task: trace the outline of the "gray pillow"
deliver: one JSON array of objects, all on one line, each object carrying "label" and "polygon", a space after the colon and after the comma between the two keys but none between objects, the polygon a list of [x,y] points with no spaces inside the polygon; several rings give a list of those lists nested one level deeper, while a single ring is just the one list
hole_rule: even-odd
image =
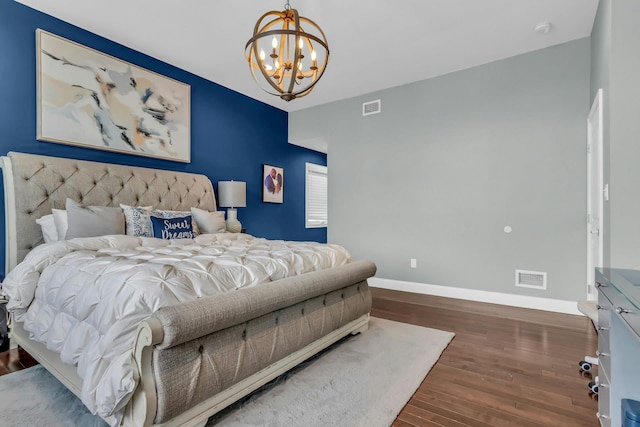
[{"label": "gray pillow", "polygon": [[121,208],[117,207],[93,206],[83,206],[71,199],[66,199],[66,206],[68,221],[68,227],[65,238],[68,239],[79,237],[91,237],[107,235],[125,234],[125,225],[124,216]]}]

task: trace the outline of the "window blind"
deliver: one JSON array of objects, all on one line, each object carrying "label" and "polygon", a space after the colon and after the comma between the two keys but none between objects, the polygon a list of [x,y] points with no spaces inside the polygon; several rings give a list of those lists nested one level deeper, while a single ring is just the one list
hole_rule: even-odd
[{"label": "window blind", "polygon": [[328,224],[328,211],[327,207],[328,185],[327,167],[310,163],[306,163],[306,228],[321,227],[326,227]]}]

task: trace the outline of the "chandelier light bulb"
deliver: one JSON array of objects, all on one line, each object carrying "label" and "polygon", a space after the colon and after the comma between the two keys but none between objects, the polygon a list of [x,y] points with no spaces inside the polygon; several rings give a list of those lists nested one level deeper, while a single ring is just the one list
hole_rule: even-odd
[{"label": "chandelier light bulb", "polygon": [[272,40],[272,48],[275,50],[277,48],[278,44],[277,38],[274,36]]},{"label": "chandelier light bulb", "polygon": [[265,53],[264,50],[261,50],[260,53],[260,60],[263,61],[264,61],[265,57]]},{"label": "chandelier light bulb", "polygon": [[312,50],[311,53],[311,62],[310,70],[312,70],[314,72],[318,69],[317,64],[316,58],[316,54],[315,50]]}]

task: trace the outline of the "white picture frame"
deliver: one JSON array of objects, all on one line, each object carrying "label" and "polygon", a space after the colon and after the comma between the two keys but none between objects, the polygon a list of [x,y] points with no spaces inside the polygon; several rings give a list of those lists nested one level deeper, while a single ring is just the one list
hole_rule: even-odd
[{"label": "white picture frame", "polygon": [[262,185],[263,183],[263,202],[270,203],[283,203],[284,199],[283,197],[284,189],[284,172],[283,168],[266,164],[263,164]]}]

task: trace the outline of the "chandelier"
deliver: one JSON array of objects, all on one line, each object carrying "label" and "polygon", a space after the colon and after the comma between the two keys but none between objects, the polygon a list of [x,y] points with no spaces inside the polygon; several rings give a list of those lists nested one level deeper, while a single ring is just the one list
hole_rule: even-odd
[{"label": "chandelier", "polygon": [[329,59],[329,50],[325,35],[318,25],[311,20],[299,15],[296,9],[292,9],[287,1],[284,12],[271,11],[264,14],[256,23],[252,37],[245,46],[245,53],[252,75],[260,87],[268,93],[279,96],[287,102],[304,96],[310,93],[318,80],[322,77]]}]

